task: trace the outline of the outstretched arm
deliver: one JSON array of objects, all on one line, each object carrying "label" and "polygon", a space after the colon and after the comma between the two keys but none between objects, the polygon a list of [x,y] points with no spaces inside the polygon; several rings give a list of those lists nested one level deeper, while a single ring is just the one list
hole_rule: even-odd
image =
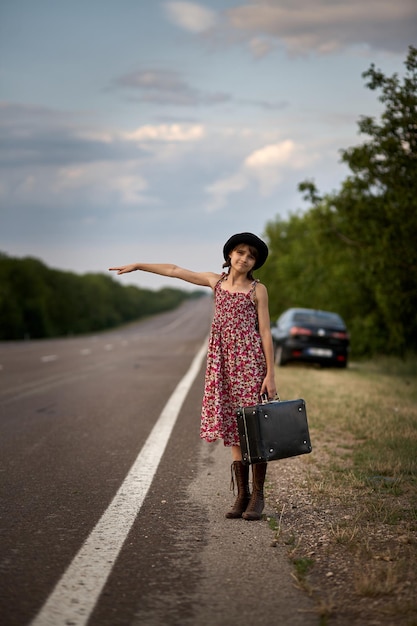
[{"label": "outstretched arm", "polygon": [[138,270],[144,271],[169,277],[177,278],[196,285],[207,286],[213,288],[222,275],[210,272],[195,272],[178,266],[173,264],[151,264],[135,263],[127,265],[109,268],[110,271],[116,271],[118,275]]}]

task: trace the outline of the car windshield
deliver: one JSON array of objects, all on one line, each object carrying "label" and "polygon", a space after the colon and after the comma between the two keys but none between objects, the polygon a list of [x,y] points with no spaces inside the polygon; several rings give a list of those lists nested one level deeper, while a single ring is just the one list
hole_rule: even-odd
[{"label": "car windshield", "polygon": [[298,312],[294,314],[293,318],[293,322],[300,324],[303,324],[315,326],[322,326],[320,325],[335,327],[340,328],[344,328],[344,324],[340,317],[335,314],[327,313],[316,311],[310,312]]}]

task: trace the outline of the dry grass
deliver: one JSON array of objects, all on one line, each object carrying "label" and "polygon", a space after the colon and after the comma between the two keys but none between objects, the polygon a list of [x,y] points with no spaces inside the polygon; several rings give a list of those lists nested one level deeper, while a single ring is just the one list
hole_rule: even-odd
[{"label": "dry grass", "polygon": [[415,599],[417,550],[417,385],[415,364],[407,370],[402,364],[388,361],[352,365],[346,370],[330,370],[297,366],[277,369],[277,378],[281,399],[302,397],[306,400],[313,450],[313,454],[269,464],[268,500],[275,510],[276,536],[288,546],[288,554],[294,564],[294,574],[301,586],[314,596],[322,624],[337,625],[348,624],[417,625],[417,604]]}]

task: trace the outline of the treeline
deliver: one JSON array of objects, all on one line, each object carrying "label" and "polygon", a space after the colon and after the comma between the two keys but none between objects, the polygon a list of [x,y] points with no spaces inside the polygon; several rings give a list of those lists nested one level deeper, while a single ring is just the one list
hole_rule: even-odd
[{"label": "treeline", "polygon": [[188,292],[173,288],[163,288],[156,291],[130,286],[124,286],[117,282],[109,275],[92,273],[83,275],[49,268],[40,260],[30,257],[19,259],[0,253],[0,340],[17,340],[27,338],[48,338],[94,332],[114,327],[153,314],[172,309],[188,298],[200,296],[202,292]]},{"label": "treeline", "polygon": [[359,122],[359,131],[367,136],[364,143],[341,152],[342,161],[349,166],[350,173],[337,192],[321,196],[312,181],[306,181],[298,186],[311,206],[307,212],[293,215],[287,220],[277,219],[266,226],[266,234],[270,247],[270,259],[259,275],[269,285],[271,316],[276,317],[289,306],[303,306],[337,311],[343,316],[351,331],[353,352],[357,355],[392,354],[403,356],[408,352],[417,352],[417,49],[410,47],[405,64],[406,69],[402,82],[396,74],[388,78],[373,66],[363,74],[368,88],[380,91],[379,99],[385,107],[379,119],[363,116]]}]

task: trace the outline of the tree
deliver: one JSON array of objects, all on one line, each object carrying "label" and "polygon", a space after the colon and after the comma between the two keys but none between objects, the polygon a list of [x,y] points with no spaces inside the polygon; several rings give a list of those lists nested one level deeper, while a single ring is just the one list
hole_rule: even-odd
[{"label": "tree", "polygon": [[356,245],[363,268],[367,286],[373,293],[383,324],[386,328],[387,351],[404,351],[407,346],[417,350],[417,97],[417,49],[411,46],[405,63],[406,71],[402,83],[397,74],[387,77],[373,65],[363,75],[370,89],[382,91],[379,100],[386,106],[379,121],[364,115],[359,122],[359,131],[370,138],[364,144],[342,151],[342,159],[352,171],[335,200],[338,227],[343,234]]},{"label": "tree", "polygon": [[175,308],[184,300],[202,294],[202,292],[189,293],[175,288],[167,288],[156,291],[129,286],[123,286],[108,275],[98,274],[86,274],[82,276],[49,268],[37,259],[28,257],[23,259],[10,258],[0,252],[0,340],[5,340],[53,337],[100,331],[159,312]]},{"label": "tree", "polygon": [[[410,47],[405,63],[406,73],[401,81],[397,74],[387,77],[373,65],[363,74],[368,88],[381,91],[379,100],[386,106],[379,120],[368,116],[361,117],[358,124],[360,133],[368,136],[363,144],[341,151],[342,160],[352,170],[337,193],[320,195],[312,181],[304,181],[299,187],[312,207],[302,216],[292,216],[286,224],[280,220],[267,226],[272,262],[279,278],[277,287],[285,297],[276,296],[274,283],[270,285],[271,301],[274,307],[281,297],[283,307],[299,304],[337,310],[343,315],[353,331],[359,352],[404,353],[407,348],[417,351],[417,52],[416,48]],[[285,279],[291,282],[291,288],[285,287]]]}]

